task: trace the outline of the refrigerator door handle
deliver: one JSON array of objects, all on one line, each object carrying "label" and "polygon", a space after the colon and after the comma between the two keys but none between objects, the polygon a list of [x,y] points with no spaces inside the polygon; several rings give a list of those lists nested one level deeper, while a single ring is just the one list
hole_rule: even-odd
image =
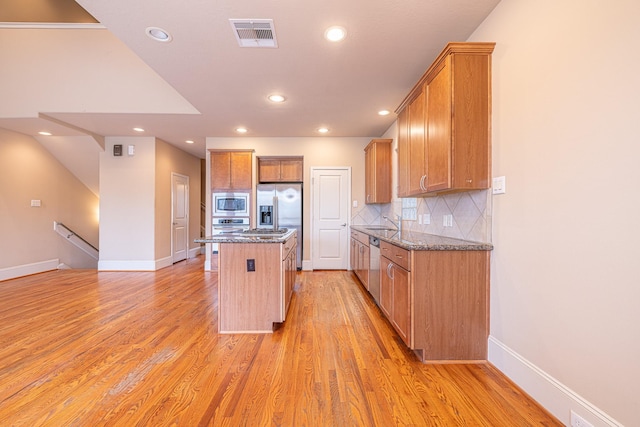
[{"label": "refrigerator door handle", "polygon": [[273,221],[272,219],[273,225],[273,230],[278,230],[279,228],[278,206],[278,198],[277,196],[273,196]]}]

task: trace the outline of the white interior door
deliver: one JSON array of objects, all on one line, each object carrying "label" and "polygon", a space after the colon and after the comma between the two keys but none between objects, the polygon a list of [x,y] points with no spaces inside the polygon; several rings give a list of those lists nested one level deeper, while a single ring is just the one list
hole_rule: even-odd
[{"label": "white interior door", "polygon": [[348,266],[348,226],[350,210],[350,192],[351,182],[350,168],[312,168],[312,265],[312,269],[346,270]]},{"label": "white interior door", "polygon": [[173,263],[181,261],[187,258],[188,250],[188,218],[189,196],[189,177],[172,172],[172,238],[171,242]]}]

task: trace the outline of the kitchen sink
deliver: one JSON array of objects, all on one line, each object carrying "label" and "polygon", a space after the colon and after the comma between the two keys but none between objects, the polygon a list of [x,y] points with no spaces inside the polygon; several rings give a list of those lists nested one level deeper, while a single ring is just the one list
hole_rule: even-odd
[{"label": "kitchen sink", "polygon": [[260,236],[281,235],[285,234],[288,230],[287,228],[274,229],[266,228],[255,228],[251,229],[243,230],[243,235],[252,236]]},{"label": "kitchen sink", "polygon": [[392,231],[396,232],[397,231],[395,228],[391,228],[379,226],[373,226],[369,227],[363,227],[366,229],[372,231]]}]

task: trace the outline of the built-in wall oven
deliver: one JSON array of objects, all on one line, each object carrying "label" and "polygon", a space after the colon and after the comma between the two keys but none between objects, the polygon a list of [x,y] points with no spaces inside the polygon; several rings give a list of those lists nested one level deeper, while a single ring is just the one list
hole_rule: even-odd
[{"label": "built-in wall oven", "polygon": [[[250,228],[250,217],[220,217],[216,218],[214,217],[212,221],[212,235],[217,236],[224,234],[237,233]],[[218,243],[212,243],[212,249],[213,253],[217,253],[218,249]]]},{"label": "built-in wall oven", "polygon": [[214,192],[212,195],[212,217],[216,218],[231,217],[249,217],[251,213],[250,208],[250,201],[251,197],[249,192]]}]

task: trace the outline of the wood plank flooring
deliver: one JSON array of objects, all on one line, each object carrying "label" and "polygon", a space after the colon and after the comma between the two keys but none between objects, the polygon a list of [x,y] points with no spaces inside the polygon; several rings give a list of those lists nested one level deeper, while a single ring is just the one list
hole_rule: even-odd
[{"label": "wood plank flooring", "polygon": [[562,426],[489,364],[457,365],[423,365],[402,343],[367,294],[348,272],[300,272],[287,321],[271,335],[217,335],[217,274],[204,271],[201,257],[155,272],[100,272],[85,270],[61,270],[0,282],[0,426],[386,426]]}]

